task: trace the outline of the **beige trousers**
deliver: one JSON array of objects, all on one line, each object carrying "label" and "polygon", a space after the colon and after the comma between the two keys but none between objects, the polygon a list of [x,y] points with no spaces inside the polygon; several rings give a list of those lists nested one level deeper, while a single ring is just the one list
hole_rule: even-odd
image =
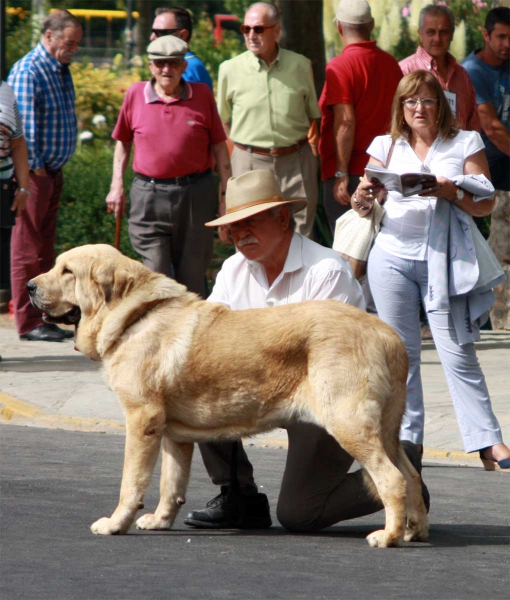
[{"label": "beige trousers", "polygon": [[309,144],[305,144],[302,148],[293,153],[281,156],[262,155],[243,150],[235,146],[231,159],[232,171],[233,176],[236,177],[246,172],[259,169],[268,170],[274,173],[282,189],[283,194],[287,199],[306,198],[308,204],[306,208],[294,215],[297,224],[296,231],[310,238],[313,238],[313,229],[318,197],[318,168],[317,159],[314,155]]}]

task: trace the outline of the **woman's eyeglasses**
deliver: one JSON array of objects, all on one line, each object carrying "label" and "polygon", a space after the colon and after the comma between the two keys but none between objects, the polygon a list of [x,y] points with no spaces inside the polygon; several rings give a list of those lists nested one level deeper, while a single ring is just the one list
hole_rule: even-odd
[{"label": "woman's eyeglasses", "polygon": [[259,35],[263,34],[265,30],[273,28],[277,25],[275,24],[271,26],[253,26],[255,27],[248,26],[244,24],[240,26],[240,30],[243,35],[249,35],[251,31],[252,30],[253,30],[255,34]]},{"label": "woman's eyeglasses", "polygon": [[438,99],[436,98],[426,98],[422,99],[407,99],[402,102],[408,109],[413,110],[417,109],[418,102],[426,109],[432,108],[437,103]]},{"label": "woman's eyeglasses", "polygon": [[152,33],[158,37],[169,35],[173,35],[178,32],[182,30],[180,29],[152,29]]}]

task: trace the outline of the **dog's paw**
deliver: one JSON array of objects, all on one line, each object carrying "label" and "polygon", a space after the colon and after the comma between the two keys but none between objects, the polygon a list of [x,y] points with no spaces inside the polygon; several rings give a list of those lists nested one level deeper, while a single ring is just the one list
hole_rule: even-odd
[{"label": "dog's paw", "polygon": [[423,542],[427,541],[428,537],[428,526],[427,522],[420,524],[416,522],[408,520],[404,536],[404,540],[407,542],[417,541],[419,542]]},{"label": "dog's paw", "polygon": [[137,529],[146,530],[167,530],[171,529],[171,523],[169,520],[160,518],[153,514],[145,514],[137,520],[136,525]]},{"label": "dog's paw", "polygon": [[381,548],[390,547],[399,547],[401,540],[393,535],[386,532],[386,530],[378,530],[368,535],[366,539],[371,547],[377,547]]},{"label": "dog's paw", "polygon": [[111,518],[105,518],[100,519],[91,525],[91,530],[93,534],[100,535],[117,535],[125,533],[120,527],[119,525],[114,523]]}]

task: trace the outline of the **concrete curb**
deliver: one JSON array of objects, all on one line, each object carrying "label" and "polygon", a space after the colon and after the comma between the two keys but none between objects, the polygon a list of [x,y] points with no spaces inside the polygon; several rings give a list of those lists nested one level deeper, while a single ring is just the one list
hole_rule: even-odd
[{"label": "concrete curb", "polygon": [[[46,428],[73,431],[120,434],[125,433],[125,426],[123,422],[114,420],[101,420],[79,417],[72,417],[55,414],[48,414],[39,408],[8,395],[0,392],[0,423],[29,426],[36,426]],[[477,454],[468,454],[463,452],[440,449],[424,448],[423,460],[442,461],[447,461],[457,464],[466,464],[471,466],[475,463],[481,464]],[[287,437],[265,437],[264,435],[245,439],[245,443],[250,446],[275,449],[288,449],[288,441]]]}]

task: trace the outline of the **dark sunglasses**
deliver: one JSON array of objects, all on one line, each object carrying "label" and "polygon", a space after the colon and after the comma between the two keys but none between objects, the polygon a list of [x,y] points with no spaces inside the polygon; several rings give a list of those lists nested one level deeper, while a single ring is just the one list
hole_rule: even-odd
[{"label": "dark sunglasses", "polygon": [[240,26],[240,30],[243,35],[249,35],[249,34],[253,28],[254,33],[258,35],[259,35],[263,34],[265,30],[273,28],[277,25],[275,24],[271,26],[257,26],[251,27],[244,24]]},{"label": "dark sunglasses", "polygon": [[179,29],[152,29],[152,33],[158,37],[169,35],[173,35],[177,32],[181,31],[180,27]]}]

